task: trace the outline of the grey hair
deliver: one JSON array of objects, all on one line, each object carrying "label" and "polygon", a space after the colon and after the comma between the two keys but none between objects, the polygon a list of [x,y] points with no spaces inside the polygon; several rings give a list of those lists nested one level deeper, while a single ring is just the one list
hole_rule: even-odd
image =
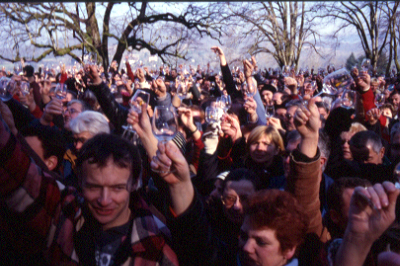
[{"label": "grey hair", "polygon": [[109,134],[110,133],[110,129],[108,121],[106,117],[102,114],[100,112],[87,110],[81,113],[76,117],[70,121],[70,125],[71,131],[75,134],[79,134],[85,131],[86,131],[90,132],[93,136],[98,134],[101,133],[105,133]]},{"label": "grey hair", "polygon": [[323,166],[322,167],[322,172],[324,172],[327,163],[330,155],[330,141],[329,137],[324,131],[320,130],[319,135],[318,143],[318,147],[321,153],[321,157],[322,156],[326,158],[326,160]]},{"label": "grey hair", "polygon": [[358,148],[365,147],[369,145],[371,146],[372,150],[374,150],[378,155],[381,150],[383,146],[382,141],[379,135],[372,131],[366,130],[368,131],[362,131],[358,132],[351,138],[349,143],[350,145]]}]

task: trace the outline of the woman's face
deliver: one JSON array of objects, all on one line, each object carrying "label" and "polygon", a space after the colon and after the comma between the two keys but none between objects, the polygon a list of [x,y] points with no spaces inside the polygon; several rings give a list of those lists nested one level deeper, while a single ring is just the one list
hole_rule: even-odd
[{"label": "woman's face", "polygon": [[252,226],[248,217],[246,216],[242,225],[239,240],[240,253],[239,254],[241,265],[250,266],[254,265],[267,266],[281,266],[286,265],[287,261],[293,257],[295,251],[295,247],[284,252],[281,251],[280,243],[276,237],[276,230],[270,229],[266,227],[261,229],[257,229]]},{"label": "woman's face", "polygon": [[345,131],[340,134],[342,151],[343,151],[343,155],[344,159],[352,160],[353,159],[352,154],[350,148],[349,142],[351,138],[351,137],[355,134],[348,131]]},{"label": "woman's face", "polygon": [[249,196],[255,192],[255,189],[252,182],[248,180],[240,180],[238,181],[228,181],[223,191],[221,198],[225,208],[223,208],[225,216],[231,221],[235,223],[243,223],[243,202],[246,201]]},{"label": "woman's face", "polygon": [[250,146],[250,155],[253,160],[257,163],[260,163],[271,162],[274,156],[278,154],[279,150],[276,146],[268,136],[263,135],[259,140],[253,142]]}]

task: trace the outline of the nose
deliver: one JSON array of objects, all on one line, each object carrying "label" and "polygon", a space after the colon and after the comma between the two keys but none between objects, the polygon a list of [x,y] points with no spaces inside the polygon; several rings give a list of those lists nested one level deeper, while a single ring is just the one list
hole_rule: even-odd
[{"label": "nose", "polygon": [[244,252],[250,254],[254,253],[254,247],[252,243],[252,240],[251,239],[247,239],[247,240],[244,245],[242,249],[243,249]]},{"label": "nose", "polygon": [[76,150],[80,150],[83,145],[84,144],[80,141],[78,141],[75,146]]},{"label": "nose", "polygon": [[237,210],[242,210],[242,205],[240,201],[240,199],[241,198],[237,197],[236,201],[233,206],[234,209]]},{"label": "nose", "polygon": [[97,201],[100,206],[108,206],[111,202],[111,197],[110,192],[107,188],[103,188],[101,191]]}]

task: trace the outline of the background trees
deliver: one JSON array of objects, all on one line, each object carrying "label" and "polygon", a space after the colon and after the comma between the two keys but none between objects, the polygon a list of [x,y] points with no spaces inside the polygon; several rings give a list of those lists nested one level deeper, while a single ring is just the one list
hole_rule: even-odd
[{"label": "background trees", "polygon": [[214,6],[220,15],[218,22],[223,25],[223,29],[228,33],[236,31],[241,43],[246,43],[243,50],[253,55],[265,53],[269,54],[273,57],[280,67],[285,66],[298,65],[301,53],[304,46],[309,46],[318,54],[317,45],[319,34],[315,29],[314,17],[310,14],[309,3],[297,2],[235,2],[219,3]]},{"label": "background trees", "polygon": [[[111,42],[116,43],[116,50],[112,58],[120,63],[125,50],[130,47],[134,50],[147,49],[152,54],[158,55],[164,61],[168,61],[172,57],[184,57],[182,51],[176,48],[187,41],[192,37],[200,38],[206,36],[216,39],[220,37],[218,26],[213,23],[213,15],[200,5],[166,3],[164,7],[155,9],[153,3],[143,2],[135,2],[119,3],[115,2],[103,3],[88,2],[84,3],[41,3],[0,3],[0,23],[5,26],[2,37],[11,36],[3,47],[0,58],[12,62],[20,61],[21,51],[29,47],[41,51],[38,55],[33,56],[30,61],[38,62],[49,54],[60,56],[68,55],[76,59],[82,58],[85,53],[97,53],[99,61],[107,68],[109,64],[109,50]],[[13,53],[6,52],[6,48],[11,49]],[[168,10],[168,12],[160,12],[160,10]]]},{"label": "background trees", "polygon": [[[326,53],[327,44],[334,45],[333,41],[324,42],[324,35],[329,31],[334,30],[332,36],[337,42],[341,42],[341,33],[346,29],[354,29],[360,41],[360,46],[347,53],[363,51],[365,57],[370,58],[375,70],[378,66],[378,60],[385,60],[381,55],[385,52],[389,62],[386,67],[386,73],[390,69],[392,60],[400,72],[397,47],[400,41],[400,18],[398,8],[399,2],[392,1],[386,2],[374,1],[352,2],[266,2],[166,3],[143,2],[61,3],[0,3],[0,22],[3,27],[0,34],[3,44],[0,48],[0,59],[17,63],[23,55],[30,61],[38,62],[51,55],[58,57],[67,55],[77,60],[87,53],[98,53],[98,62],[107,67],[112,59],[121,64],[123,55],[128,50],[139,51],[144,49],[153,55],[157,55],[163,62],[177,64],[180,58],[190,59],[193,50],[206,62],[218,64],[206,45],[212,46],[219,42],[226,52],[228,62],[234,64],[251,55],[267,55],[276,62],[267,61],[271,65],[275,63],[280,67],[285,66],[300,65],[301,55],[310,66],[312,58],[325,58],[323,64],[333,58],[336,50],[332,49]],[[193,57],[189,63],[195,63]]]},{"label": "background trees", "polygon": [[399,2],[367,1],[353,2],[319,2],[311,9],[316,12],[316,16],[322,18],[331,18],[327,23],[334,23],[338,21],[339,25],[333,34],[333,38],[342,30],[349,27],[353,27],[356,31],[360,39],[361,45],[366,57],[370,59],[374,70],[376,71],[378,59],[386,45],[388,40],[391,38],[390,26],[396,18],[396,12]]}]

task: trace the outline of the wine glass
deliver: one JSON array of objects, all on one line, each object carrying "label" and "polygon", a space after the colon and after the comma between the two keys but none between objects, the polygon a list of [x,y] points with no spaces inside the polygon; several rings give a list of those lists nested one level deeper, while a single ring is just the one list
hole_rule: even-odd
[{"label": "wine glass", "polygon": [[274,105],[267,105],[265,109],[266,119],[268,119],[274,116],[275,112],[275,110]]},{"label": "wine glass", "polygon": [[212,106],[207,106],[205,110],[205,119],[208,124],[214,123],[218,121],[218,115],[217,108]]},{"label": "wine glass", "polygon": [[369,69],[370,69],[371,63],[370,59],[366,58],[362,61],[361,66],[361,71],[368,73]]},{"label": "wine glass", "polygon": [[11,79],[6,77],[2,77],[1,79],[0,77],[0,98],[4,103],[12,98],[12,96],[11,92],[13,88],[11,83]]},{"label": "wine glass", "polygon": [[187,94],[187,88],[185,83],[183,82],[179,82],[179,84],[176,92],[178,97],[179,97],[182,102],[185,98],[186,100]]},{"label": "wine glass", "polygon": [[375,101],[374,99],[375,104],[378,109],[385,103],[385,96],[384,94],[380,92],[376,92],[375,97]]},{"label": "wine glass", "polygon": [[352,90],[346,90],[348,89],[344,90],[342,95],[341,98],[341,107],[348,109],[355,109],[355,105],[357,97],[357,92]]},{"label": "wine glass", "polygon": [[[134,110],[136,113],[141,114],[142,112],[142,105],[145,104],[148,106],[150,97],[150,94],[146,92],[138,89],[129,101],[129,104],[132,110]],[[131,124],[124,126],[121,127],[124,129],[122,136],[128,138],[127,136],[129,132],[134,134],[133,135],[133,139],[132,140],[135,144],[137,135],[136,132]]]},{"label": "wine glass", "polygon": [[221,101],[223,102],[225,106],[224,111],[226,114],[227,110],[229,110],[232,104],[231,98],[230,95],[222,95],[221,97]]},{"label": "wine glass", "polygon": [[67,94],[67,88],[66,84],[62,83],[58,83],[55,88],[54,91],[55,97],[62,100],[63,99],[65,99]]},{"label": "wine glass", "polygon": [[28,82],[24,81],[23,80],[20,84],[20,92],[25,96],[29,94],[30,92],[30,84]]},{"label": "wine glass", "polygon": [[250,83],[249,85],[246,81],[242,83],[242,92],[249,98],[254,98],[252,97],[256,94],[257,90],[257,87],[253,84],[255,83]]},{"label": "wine glass", "polygon": [[395,185],[396,188],[399,189],[400,189],[400,163],[398,163],[395,167],[393,174],[394,174],[394,180],[396,180]]},{"label": "wine glass", "polygon": [[153,133],[157,139],[165,144],[169,141],[173,139],[176,134],[178,129],[176,115],[175,111],[173,106],[156,106],[154,112],[152,121],[152,125]]}]

